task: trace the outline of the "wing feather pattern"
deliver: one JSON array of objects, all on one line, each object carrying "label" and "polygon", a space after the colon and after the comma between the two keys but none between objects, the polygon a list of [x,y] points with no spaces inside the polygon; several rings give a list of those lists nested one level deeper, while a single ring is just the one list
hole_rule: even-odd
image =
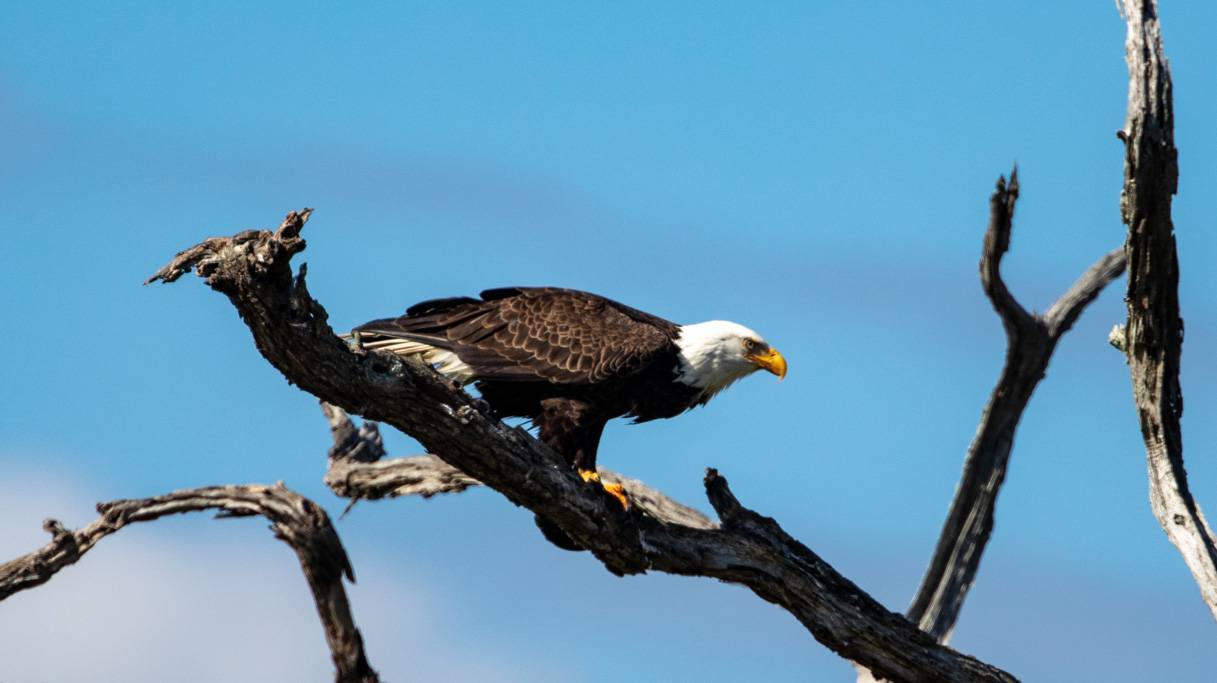
[{"label": "wing feather pattern", "polygon": [[555,288],[504,288],[482,291],[481,300],[464,297],[427,301],[411,307],[403,317],[372,321],[355,329],[374,348],[379,341],[394,339],[418,342],[452,351],[482,379],[513,381],[535,381],[541,379],[560,384],[587,384],[628,376],[646,367],[660,352],[671,351],[678,329],[675,324],[591,293]]}]

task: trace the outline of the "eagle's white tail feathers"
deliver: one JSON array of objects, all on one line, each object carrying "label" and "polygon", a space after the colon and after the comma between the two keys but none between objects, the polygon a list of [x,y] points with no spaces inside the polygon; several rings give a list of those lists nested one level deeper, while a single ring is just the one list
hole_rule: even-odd
[{"label": "eagle's white tail feathers", "polygon": [[434,347],[417,341],[391,338],[360,342],[364,349],[387,351],[408,358],[414,358],[432,367],[445,376],[462,384],[467,384],[473,381],[475,377],[474,370],[462,361],[451,351]]}]

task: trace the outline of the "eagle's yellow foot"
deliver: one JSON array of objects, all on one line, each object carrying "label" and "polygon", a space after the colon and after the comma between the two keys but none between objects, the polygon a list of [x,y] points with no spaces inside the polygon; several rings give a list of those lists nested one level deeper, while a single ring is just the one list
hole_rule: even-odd
[{"label": "eagle's yellow foot", "polygon": [[603,484],[602,486],[607,493],[617,499],[625,511],[630,510],[631,505],[629,500],[625,493],[624,488],[621,484]]},{"label": "eagle's yellow foot", "polygon": [[[631,505],[624,491],[624,487],[619,484],[606,484],[602,483],[602,488],[619,502],[624,510],[628,511]],[[584,482],[600,482],[600,476],[598,472],[593,470],[578,469],[578,473]]]}]

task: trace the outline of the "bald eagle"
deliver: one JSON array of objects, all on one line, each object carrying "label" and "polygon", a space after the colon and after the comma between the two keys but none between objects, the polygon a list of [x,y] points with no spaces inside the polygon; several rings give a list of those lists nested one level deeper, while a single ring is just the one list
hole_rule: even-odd
[{"label": "bald eagle", "polygon": [[[538,428],[540,439],[563,456],[585,481],[598,481],[595,456],[606,421],[618,417],[633,418],[634,423],[672,417],[704,403],[736,381],[761,368],[783,378],[788,367],[784,358],[754,331],[735,323],[718,320],[682,326],[595,294],[568,289],[517,287],[485,290],[478,299],[463,297],[428,300],[410,307],[403,316],[370,321],[351,331],[357,345],[417,359],[461,384],[474,383],[482,397],[499,417],[526,417]],[[619,486],[603,487],[628,508],[628,502]]]}]

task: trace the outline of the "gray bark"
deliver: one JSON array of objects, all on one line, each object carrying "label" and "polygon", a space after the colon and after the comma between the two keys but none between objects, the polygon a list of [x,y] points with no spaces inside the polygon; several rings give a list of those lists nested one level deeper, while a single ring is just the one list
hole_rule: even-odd
[{"label": "gray bark", "polygon": [[1126,123],[1118,135],[1124,142],[1126,154],[1121,209],[1127,232],[1126,250],[1129,269],[1127,296],[1128,320],[1115,344],[1125,351],[1147,456],[1151,509],[1168,537],[1181,553],[1211,611],[1217,618],[1217,551],[1212,530],[1189,489],[1183,460],[1181,424],[1183,398],[1179,378],[1183,333],[1178,297],[1179,270],[1171,214],[1172,198],[1177,188],[1178,166],[1173,137],[1172,81],[1163,49],[1156,2],[1149,0],[1122,0],[1121,9],[1127,24],[1126,55],[1130,78]]}]

